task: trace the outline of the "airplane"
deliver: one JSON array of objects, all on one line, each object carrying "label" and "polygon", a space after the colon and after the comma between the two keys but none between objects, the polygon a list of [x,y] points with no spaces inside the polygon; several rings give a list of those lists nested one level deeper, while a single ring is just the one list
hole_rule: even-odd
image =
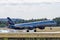
[{"label": "airplane", "polygon": [[52,20],[48,20],[40,21],[32,22],[24,23],[16,24],[8,17],[7,17],[9,25],[8,28],[15,29],[20,29],[18,30],[27,29],[27,31],[32,30],[36,28],[43,29],[45,29],[46,26],[53,26],[58,24],[56,22]]}]

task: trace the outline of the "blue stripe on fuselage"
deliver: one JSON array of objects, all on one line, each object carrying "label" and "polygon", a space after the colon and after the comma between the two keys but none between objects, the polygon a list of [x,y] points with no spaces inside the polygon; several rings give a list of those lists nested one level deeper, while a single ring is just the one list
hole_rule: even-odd
[{"label": "blue stripe on fuselage", "polygon": [[15,24],[15,26],[22,27],[34,27],[39,25],[40,26],[51,25],[56,24],[56,22],[52,21],[39,21],[37,22],[31,22],[27,23]]}]

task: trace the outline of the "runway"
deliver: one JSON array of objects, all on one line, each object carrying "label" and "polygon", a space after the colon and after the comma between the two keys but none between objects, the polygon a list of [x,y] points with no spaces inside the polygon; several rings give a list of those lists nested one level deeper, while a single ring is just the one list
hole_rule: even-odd
[{"label": "runway", "polygon": [[39,34],[45,34],[43,33],[48,34],[55,34],[60,33],[60,32],[24,32],[27,33],[32,33],[30,34],[34,33]]},{"label": "runway", "polygon": [[60,37],[60,31],[54,32],[42,32],[44,31],[40,32],[34,32],[30,30],[30,32],[26,32],[23,30],[25,32],[20,32],[17,30],[0,30],[0,37],[13,37],[17,38],[15,37],[20,38],[18,37],[22,38],[20,37],[25,37],[29,38],[27,37],[31,38],[29,37],[34,38],[38,37],[39,38],[40,37],[41,38],[54,37]]},{"label": "runway", "polygon": [[26,34],[26,33],[29,34],[35,33],[38,34],[45,34],[43,33],[48,34],[55,34],[60,33],[60,31],[54,32],[34,32],[30,30],[30,32],[25,32],[23,29],[23,32],[19,32],[18,30],[0,30],[0,33],[13,33],[11,34],[15,33]]}]

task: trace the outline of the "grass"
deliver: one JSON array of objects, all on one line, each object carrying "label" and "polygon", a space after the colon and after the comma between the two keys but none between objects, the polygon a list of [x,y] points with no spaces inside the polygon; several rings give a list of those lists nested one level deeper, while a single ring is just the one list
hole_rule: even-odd
[{"label": "grass", "polygon": [[47,28],[43,29],[36,28],[37,32],[60,32],[60,27],[45,27]]}]

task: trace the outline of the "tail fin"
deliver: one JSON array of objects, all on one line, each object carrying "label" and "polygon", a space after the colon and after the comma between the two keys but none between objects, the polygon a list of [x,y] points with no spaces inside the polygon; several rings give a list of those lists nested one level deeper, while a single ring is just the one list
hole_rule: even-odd
[{"label": "tail fin", "polygon": [[10,25],[14,25],[14,22],[8,17],[7,16],[8,22]]}]

